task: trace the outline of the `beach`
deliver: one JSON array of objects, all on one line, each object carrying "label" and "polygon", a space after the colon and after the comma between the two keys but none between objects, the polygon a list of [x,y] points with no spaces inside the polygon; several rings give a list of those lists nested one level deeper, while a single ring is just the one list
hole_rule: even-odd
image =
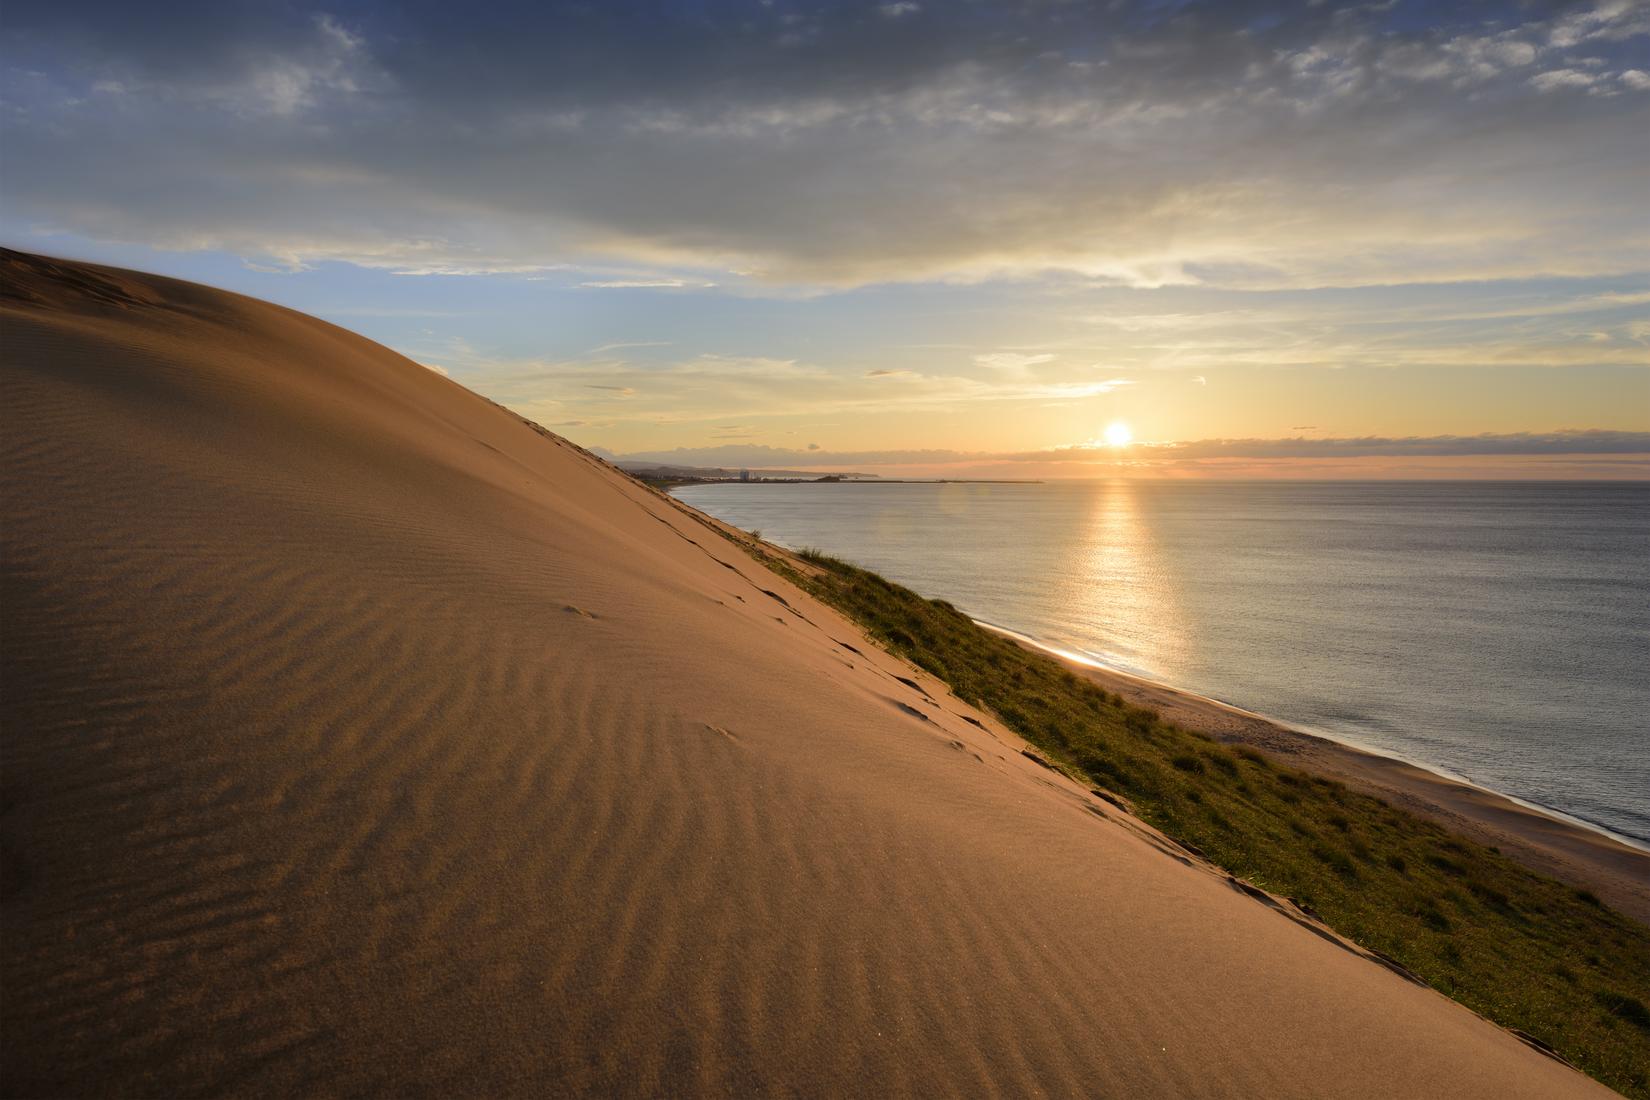
[{"label": "beach", "polygon": [[1241,882],[1040,759],[992,713],[970,705],[695,514],[544,428],[367,339],[280,306],[165,278],[11,252],[0,258],[0,407],[5,408],[3,708],[3,1081],[11,1095],[662,1095],[1609,1096],[1606,1087],[1352,943],[1286,900]]},{"label": "beach", "polygon": [[1296,729],[1241,708],[1093,662],[998,627],[981,625],[1060,659],[1071,668],[1135,704],[1159,711],[1167,721],[1227,743],[1246,745],[1271,753],[1295,766],[1340,780],[1502,851],[1535,870],[1596,893],[1614,907],[1650,924],[1650,852],[1605,832],[1424,767]]}]

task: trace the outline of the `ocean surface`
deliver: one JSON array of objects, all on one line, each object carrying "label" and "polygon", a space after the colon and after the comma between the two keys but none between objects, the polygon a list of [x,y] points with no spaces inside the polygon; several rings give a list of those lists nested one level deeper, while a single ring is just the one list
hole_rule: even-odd
[{"label": "ocean surface", "polygon": [[1115,481],[1032,484],[720,484],[676,489],[683,501],[789,548],[815,547],[864,566],[976,617],[1123,669],[1265,714],[1293,725],[1440,770],[1645,842],[1650,840],[1650,485],[1582,483],[1179,483]]}]

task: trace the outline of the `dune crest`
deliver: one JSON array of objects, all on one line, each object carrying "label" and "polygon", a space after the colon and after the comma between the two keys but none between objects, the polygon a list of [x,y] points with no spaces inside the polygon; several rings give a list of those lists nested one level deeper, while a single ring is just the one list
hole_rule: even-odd
[{"label": "dune crest", "polygon": [[1023,744],[669,500],[433,372],[349,332],[272,305],[170,280],[7,252],[0,281],[4,438],[4,1079],[19,1095],[717,1093],[1552,1097],[1608,1091],[1217,875],[1022,753]]}]

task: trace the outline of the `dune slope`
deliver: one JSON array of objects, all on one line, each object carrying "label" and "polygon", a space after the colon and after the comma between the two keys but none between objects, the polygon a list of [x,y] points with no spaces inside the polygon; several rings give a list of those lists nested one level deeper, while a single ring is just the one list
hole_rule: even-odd
[{"label": "dune slope", "polygon": [[870,644],[839,616],[783,582],[682,508],[449,381],[359,337],[275,306],[164,279],[7,253],[0,288],[4,480],[3,1010],[5,1092],[16,1095],[722,1093],[1564,1096],[1606,1092],[1570,1069],[1174,853],[1130,820],[1022,756],[1016,738]]}]

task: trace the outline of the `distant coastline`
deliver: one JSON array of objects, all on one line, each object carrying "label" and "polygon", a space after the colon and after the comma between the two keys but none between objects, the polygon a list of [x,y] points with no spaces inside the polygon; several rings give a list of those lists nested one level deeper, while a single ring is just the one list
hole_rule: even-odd
[{"label": "distant coastline", "polygon": [[855,475],[789,476],[754,476],[747,477],[712,475],[659,474],[644,470],[628,471],[639,480],[653,487],[666,490],[678,487],[697,485],[820,484],[894,485],[901,484],[996,484],[1015,485],[1044,484],[1042,479],[929,478],[885,478]]}]

